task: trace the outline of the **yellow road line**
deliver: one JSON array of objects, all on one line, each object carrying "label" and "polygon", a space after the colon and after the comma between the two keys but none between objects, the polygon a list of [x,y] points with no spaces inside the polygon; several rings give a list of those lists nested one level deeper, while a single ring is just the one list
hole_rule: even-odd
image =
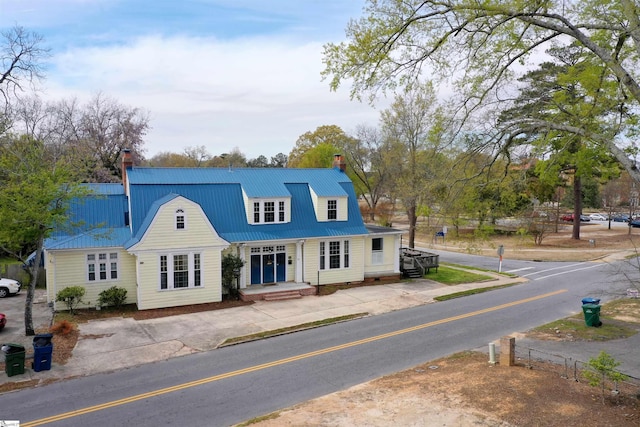
[{"label": "yellow road line", "polygon": [[141,400],[186,389],[232,377],[249,373],[336,351],[396,336],[430,327],[447,323],[534,301],[566,292],[567,290],[556,291],[504,304],[419,325],[335,346],[250,367],[173,386],[153,391],[76,410],[21,424],[22,427],[34,427],[102,410],[119,406]]}]

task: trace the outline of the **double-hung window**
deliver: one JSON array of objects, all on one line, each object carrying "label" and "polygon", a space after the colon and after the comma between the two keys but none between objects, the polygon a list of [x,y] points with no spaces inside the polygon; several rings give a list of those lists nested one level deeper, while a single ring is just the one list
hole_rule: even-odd
[{"label": "double-hung window", "polygon": [[271,223],[275,222],[275,203],[271,201],[269,202],[264,202],[264,222],[267,223]]},{"label": "double-hung window", "polygon": [[159,286],[161,290],[187,288],[196,288],[202,286],[202,269],[201,254],[197,253],[182,253],[176,254],[159,255]]},{"label": "double-hung window", "polygon": [[327,219],[330,220],[336,220],[337,218],[337,200],[328,200],[327,203]]},{"label": "double-hung window", "polygon": [[93,253],[87,254],[86,260],[87,262],[87,277],[88,281],[98,281],[117,280],[119,276],[119,270],[118,253],[114,252],[110,253]]},{"label": "double-hung window", "polygon": [[319,270],[349,268],[350,266],[350,261],[349,240],[337,240],[335,241],[321,241],[319,248]]}]

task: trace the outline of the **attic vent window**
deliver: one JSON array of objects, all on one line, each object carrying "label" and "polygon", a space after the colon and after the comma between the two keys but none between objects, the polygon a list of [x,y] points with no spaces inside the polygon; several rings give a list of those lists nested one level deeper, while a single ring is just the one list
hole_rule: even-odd
[{"label": "attic vent window", "polygon": [[184,230],[186,227],[186,221],[184,211],[181,209],[177,209],[175,213],[175,225],[177,230]]}]

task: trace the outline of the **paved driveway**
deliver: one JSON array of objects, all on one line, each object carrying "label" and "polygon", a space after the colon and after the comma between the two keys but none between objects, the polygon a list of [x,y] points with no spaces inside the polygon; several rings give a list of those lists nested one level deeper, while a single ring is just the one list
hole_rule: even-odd
[{"label": "paved driveway", "polygon": [[[23,345],[27,350],[32,347],[33,337],[25,337],[24,313],[26,296],[26,290],[24,288],[16,295],[4,298],[0,298],[0,313],[4,313],[7,317],[7,324],[4,329],[0,332],[0,344],[7,343],[11,343]],[[32,307],[33,323],[35,329],[47,328],[51,326],[53,315],[52,309],[47,304],[45,291],[41,289],[37,289],[35,295],[34,302]]]}]

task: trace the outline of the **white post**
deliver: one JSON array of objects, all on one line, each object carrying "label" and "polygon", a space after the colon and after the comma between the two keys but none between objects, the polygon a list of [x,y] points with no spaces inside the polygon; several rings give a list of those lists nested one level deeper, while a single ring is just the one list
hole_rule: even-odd
[{"label": "white post", "polygon": [[489,363],[491,364],[495,364],[496,362],[495,343],[489,343]]}]

